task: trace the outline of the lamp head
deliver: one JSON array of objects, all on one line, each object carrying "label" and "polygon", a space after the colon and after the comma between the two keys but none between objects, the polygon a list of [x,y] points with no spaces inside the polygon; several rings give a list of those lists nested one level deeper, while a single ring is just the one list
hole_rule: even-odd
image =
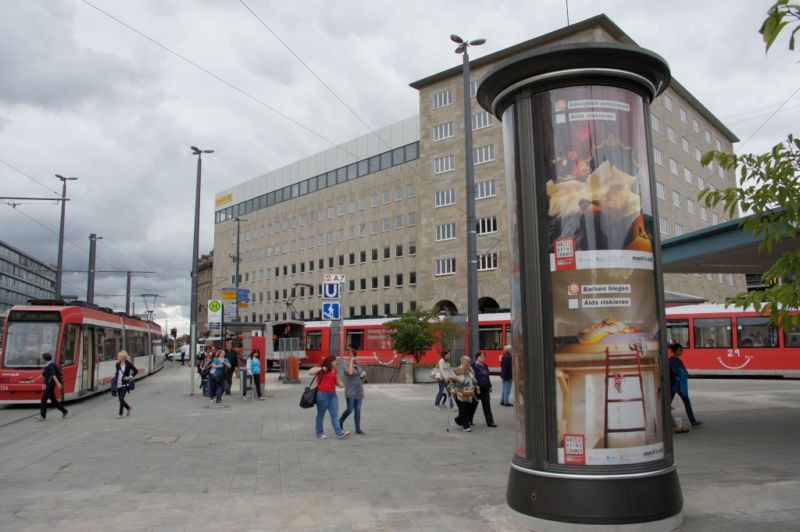
[{"label": "lamp head", "polygon": [[450,37],[452,41],[458,44],[460,44],[464,43],[464,40],[459,36],[455,34],[451,34]]},{"label": "lamp head", "polygon": [[472,46],[477,46],[485,44],[486,40],[487,39],[477,39],[469,42],[469,45]]}]

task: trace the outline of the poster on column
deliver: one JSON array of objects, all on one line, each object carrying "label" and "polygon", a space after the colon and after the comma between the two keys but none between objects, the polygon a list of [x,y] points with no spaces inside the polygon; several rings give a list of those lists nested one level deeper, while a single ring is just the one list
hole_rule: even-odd
[{"label": "poster on column", "polygon": [[[553,90],[537,96],[537,110],[549,120],[543,132],[550,263],[552,295],[559,462],[584,465],[613,465],[639,463],[662,459],[664,454],[660,400],[659,328],[653,248],[653,216],[647,154],[645,104],[641,96],[625,89],[601,86],[581,86]],[[580,462],[576,462],[571,443],[582,437],[583,445]]]}]

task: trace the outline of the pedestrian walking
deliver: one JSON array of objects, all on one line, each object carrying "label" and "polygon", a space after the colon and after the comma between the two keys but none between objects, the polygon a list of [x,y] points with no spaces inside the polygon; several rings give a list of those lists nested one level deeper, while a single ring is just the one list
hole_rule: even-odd
[{"label": "pedestrian walking", "polygon": [[133,408],[126,402],[125,397],[130,390],[132,380],[138,374],[138,369],[131,363],[130,358],[127,352],[123,350],[117,353],[117,362],[115,368],[115,377],[117,388],[117,396],[119,403],[119,409],[117,418],[123,418],[123,409],[127,410],[127,416],[130,416]]},{"label": "pedestrian walking", "polygon": [[43,369],[42,375],[35,380],[43,379],[45,388],[40,402],[40,415],[36,419],[42,421],[46,421],[47,408],[48,400],[56,408],[60,410],[63,418],[68,415],[68,411],[59,400],[56,394],[63,389],[63,375],[61,369],[52,359],[51,353],[47,352],[42,354],[42,359],[47,363]]},{"label": "pedestrian walking", "polygon": [[225,395],[231,395],[232,381],[239,365],[239,359],[238,354],[232,346],[232,341],[228,341],[226,344],[225,355],[225,359],[227,362],[226,368],[224,374]]},{"label": "pedestrian walking", "polygon": [[[260,352],[258,349],[254,349],[247,360],[246,369],[247,374],[252,380],[259,400],[264,400],[261,390],[261,371]],[[243,396],[246,396],[247,388],[243,384]]]},{"label": "pedestrian walking", "polygon": [[514,406],[509,400],[512,385],[513,375],[511,345],[505,345],[504,352],[501,358],[501,373],[500,373],[502,385],[500,405],[505,406]]},{"label": "pedestrian walking", "polygon": [[328,412],[330,416],[333,428],[338,439],[343,439],[351,433],[342,429],[338,417],[338,399],[336,393],[336,386],[341,388],[344,386],[338,375],[335,365],[336,356],[328,355],[319,366],[314,367],[309,370],[309,374],[313,376],[317,376],[317,396],[316,403],[317,413],[315,423],[316,437],[320,439],[327,439],[323,429],[323,424],[325,413]]},{"label": "pedestrian walking", "polygon": [[448,376],[452,374],[452,370],[448,361],[449,350],[442,350],[440,359],[434,372],[434,376],[438,386],[438,391],[435,400],[434,409],[439,410],[449,399],[449,406],[450,410],[454,410],[454,401],[448,387]]},{"label": "pedestrian walking", "polygon": [[451,393],[455,394],[455,398],[458,409],[458,416],[454,418],[453,423],[465,432],[471,432],[474,413],[477,406],[475,395],[477,385],[470,357],[464,355],[461,359],[461,363],[448,378],[452,388]]},{"label": "pedestrian walking", "polygon": [[357,360],[356,349],[350,349],[348,359],[342,361],[342,378],[345,389],[346,409],[339,418],[339,423],[342,428],[344,426],[344,422],[352,412],[354,415],[354,422],[356,434],[364,434],[361,428],[361,407],[363,403],[364,394],[363,379],[367,374]]},{"label": "pedestrian walking", "polygon": [[[682,355],[683,349],[679,343],[674,343],[668,346],[668,351],[670,356],[669,361],[671,396],[671,401],[674,400],[675,394],[679,395],[684,404],[687,416],[692,426],[697,426],[703,423],[695,418],[689,396],[688,387],[688,373],[684,364],[680,359]],[[685,432],[689,429],[680,429],[676,432]]]},{"label": "pedestrian walking", "polygon": [[490,378],[490,371],[486,362],[485,352],[477,352],[475,361],[472,366],[474,371],[477,384],[476,389],[476,397],[481,403],[486,423],[490,427],[498,427],[494,422],[491,406],[490,395],[492,390],[492,386]]},{"label": "pedestrian walking", "polygon": [[225,353],[220,348],[217,352],[211,364],[211,369],[209,373],[210,385],[210,392],[211,402],[222,403],[222,395],[225,390],[227,370],[229,367],[229,361],[224,357]]}]

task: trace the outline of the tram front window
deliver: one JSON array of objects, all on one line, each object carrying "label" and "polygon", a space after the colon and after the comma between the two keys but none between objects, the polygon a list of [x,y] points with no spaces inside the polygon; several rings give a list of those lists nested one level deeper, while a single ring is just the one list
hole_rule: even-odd
[{"label": "tram front window", "polygon": [[7,322],[7,343],[3,360],[3,367],[10,368],[41,367],[46,364],[40,355],[49,351],[55,358],[60,326],[60,323],[45,323]]}]

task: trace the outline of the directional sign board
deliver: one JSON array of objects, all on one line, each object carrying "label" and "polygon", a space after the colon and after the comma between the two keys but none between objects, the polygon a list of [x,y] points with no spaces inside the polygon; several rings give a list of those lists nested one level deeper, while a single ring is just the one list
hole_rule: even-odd
[{"label": "directional sign board", "polygon": [[341,315],[340,306],[339,302],[324,302],[322,309],[322,320],[339,320]]},{"label": "directional sign board", "polygon": [[323,279],[323,283],[345,283],[345,274],[324,274]]},{"label": "directional sign board", "polygon": [[338,283],[331,282],[327,282],[323,284],[323,288],[322,299],[332,299],[336,300],[340,299],[341,291],[341,285]]}]

